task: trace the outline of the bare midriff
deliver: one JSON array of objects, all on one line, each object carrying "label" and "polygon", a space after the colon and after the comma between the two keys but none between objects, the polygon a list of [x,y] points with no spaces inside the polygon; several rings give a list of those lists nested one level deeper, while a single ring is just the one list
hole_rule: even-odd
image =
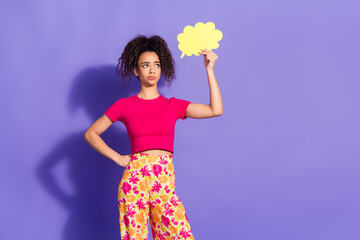
[{"label": "bare midriff", "polygon": [[160,149],[149,149],[147,150],[141,151],[139,152],[155,155],[172,155],[173,153],[169,151]]}]

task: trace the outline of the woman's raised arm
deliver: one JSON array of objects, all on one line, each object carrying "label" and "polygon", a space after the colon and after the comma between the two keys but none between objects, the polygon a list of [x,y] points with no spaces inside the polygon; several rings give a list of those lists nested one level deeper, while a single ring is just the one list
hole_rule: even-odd
[{"label": "woman's raised arm", "polygon": [[207,72],[207,76],[209,85],[210,95],[210,104],[208,105],[203,104],[199,103],[190,103],[186,111],[185,116],[191,118],[207,118],[219,116],[223,114],[223,107],[220,90],[215,76],[214,70],[214,66],[218,58],[218,56],[213,52],[204,48],[200,54],[204,54],[204,64]]}]

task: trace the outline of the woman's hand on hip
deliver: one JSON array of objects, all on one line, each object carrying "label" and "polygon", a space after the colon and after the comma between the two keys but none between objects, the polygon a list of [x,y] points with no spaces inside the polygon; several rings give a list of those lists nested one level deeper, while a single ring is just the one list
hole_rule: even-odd
[{"label": "woman's hand on hip", "polygon": [[133,155],[134,154],[130,154],[126,155],[121,155],[117,161],[115,162],[119,165],[123,167],[127,167],[128,164],[130,164],[131,159]]}]

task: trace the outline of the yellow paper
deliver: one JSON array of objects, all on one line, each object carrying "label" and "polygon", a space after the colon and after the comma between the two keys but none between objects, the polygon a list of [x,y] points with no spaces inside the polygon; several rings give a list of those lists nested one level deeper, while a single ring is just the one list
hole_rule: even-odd
[{"label": "yellow paper", "polygon": [[203,49],[207,49],[211,50],[219,47],[218,41],[222,40],[223,35],[221,31],[215,29],[215,24],[212,22],[208,22],[205,24],[201,22],[197,22],[195,27],[188,25],[184,28],[183,33],[178,34],[177,39],[179,42],[178,48],[183,52],[180,58],[183,58],[185,55],[190,56],[193,54],[199,57],[199,53]]}]

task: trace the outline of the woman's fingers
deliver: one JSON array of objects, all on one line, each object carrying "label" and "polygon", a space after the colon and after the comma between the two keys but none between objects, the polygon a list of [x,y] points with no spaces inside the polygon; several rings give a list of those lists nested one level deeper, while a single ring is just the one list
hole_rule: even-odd
[{"label": "woman's fingers", "polygon": [[206,49],[203,49],[201,53],[200,51],[199,53],[204,55],[207,56],[216,57],[216,54],[210,50]]},{"label": "woman's fingers", "polygon": [[202,49],[202,52],[207,53],[213,53],[213,51],[208,49]]},{"label": "woman's fingers", "polygon": [[201,49],[201,52],[198,53],[201,54],[204,56],[204,59],[213,60],[211,61],[216,61],[218,57],[214,52],[208,49]]},{"label": "woman's fingers", "polygon": [[217,58],[217,56],[213,51],[206,49],[202,49],[201,55],[202,54],[215,59]]},{"label": "woman's fingers", "polygon": [[210,53],[213,51],[206,49],[201,49],[199,53],[206,54]]}]

